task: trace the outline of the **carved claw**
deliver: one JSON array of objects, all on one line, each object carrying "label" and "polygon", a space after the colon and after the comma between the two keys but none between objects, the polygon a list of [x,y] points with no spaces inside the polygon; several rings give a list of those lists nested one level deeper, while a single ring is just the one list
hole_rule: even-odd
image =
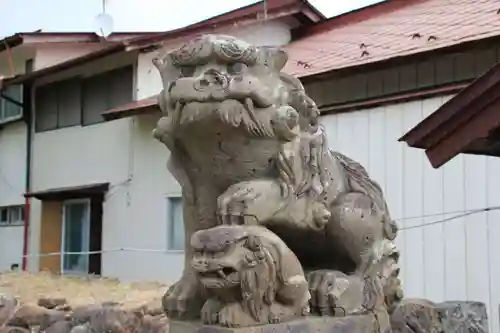
[{"label": "carved claw", "polygon": [[230,327],[245,327],[254,325],[259,324],[256,320],[244,311],[240,303],[231,303],[222,308],[219,314],[219,324],[223,326]]},{"label": "carved claw", "polygon": [[310,273],[308,277],[309,289],[311,296],[310,304],[312,312],[322,316],[343,316],[361,311],[363,306],[364,298],[363,292],[364,288],[364,281],[355,276],[348,276],[342,272],[331,270],[319,270]]},{"label": "carved claw", "polygon": [[189,276],[184,276],[183,278],[169,288],[162,299],[162,304],[164,311],[169,318],[186,319],[198,318],[200,314],[201,305],[204,301],[199,292],[199,285],[193,277]]},{"label": "carved claw", "polygon": [[334,287],[336,279],[336,275],[334,271],[324,270],[316,271],[310,273],[308,277],[309,289],[311,296],[310,303],[311,307],[311,311],[323,316],[334,314],[335,303],[336,299],[331,293]]},{"label": "carved claw", "polygon": [[220,224],[239,225],[246,225],[259,224],[271,217],[280,209],[282,203],[281,190],[279,182],[271,180],[257,180],[253,181],[248,181],[239,183],[232,186],[218,198],[218,215]]},{"label": "carved claw", "polygon": [[203,306],[201,312],[201,318],[203,323],[206,324],[211,325],[218,324],[219,322],[219,313],[221,309],[221,303],[217,301],[212,299],[208,299]]}]

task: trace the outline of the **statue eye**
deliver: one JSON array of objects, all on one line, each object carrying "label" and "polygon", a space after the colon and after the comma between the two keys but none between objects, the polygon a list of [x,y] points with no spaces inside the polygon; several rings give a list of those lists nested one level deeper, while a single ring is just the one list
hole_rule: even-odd
[{"label": "statue eye", "polygon": [[247,66],[245,64],[241,63],[236,63],[229,65],[227,68],[228,73],[231,74],[238,74],[242,73]]}]

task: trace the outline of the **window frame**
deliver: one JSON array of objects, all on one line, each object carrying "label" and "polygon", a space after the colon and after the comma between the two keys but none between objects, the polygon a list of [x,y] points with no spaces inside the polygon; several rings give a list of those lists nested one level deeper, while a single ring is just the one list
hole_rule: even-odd
[{"label": "window frame", "polygon": [[[25,205],[10,205],[8,206],[0,206],[0,227],[1,227],[24,226],[25,222],[24,209],[25,211]],[[20,219],[13,220],[12,216],[14,215],[13,211],[14,209],[18,210],[18,215]],[[3,211],[6,211],[7,220],[1,220],[1,216]]]},{"label": "window frame", "polygon": [[[7,103],[9,103],[13,104],[1,96],[0,97],[0,124],[3,124],[12,121],[18,120],[23,118],[23,115],[24,111],[22,106],[16,105],[16,106],[19,110],[19,114],[14,115],[10,116],[5,116],[5,112]],[[20,99],[19,102],[23,103],[24,93],[24,86],[21,84],[17,85],[8,86],[5,91],[7,93],[9,89],[15,88],[21,90],[19,91],[20,95]]]},{"label": "window frame", "polygon": [[[175,252],[184,253],[186,245],[185,243],[185,239],[182,240],[183,245],[181,249],[175,247],[175,242],[173,238],[175,233],[174,234],[175,223],[176,225],[174,211],[175,201],[180,205],[181,210],[183,210],[183,203],[182,196],[178,195],[171,195],[166,197],[167,205],[167,239],[166,250],[169,252]],[[180,228],[184,228],[184,224],[183,211],[182,214],[182,219],[179,224]]]},{"label": "window frame", "polygon": [[[105,109],[100,111],[100,114],[107,110],[120,105],[112,105],[112,100],[111,95],[116,95],[118,92],[113,90],[115,85],[110,84],[117,80],[116,75],[120,78],[126,77],[130,81],[127,85],[127,95],[122,99],[126,100],[125,104],[134,100],[134,82],[135,68],[133,64],[128,64],[104,72],[98,73],[88,76],[77,76],[57,81],[42,84],[35,87],[35,119],[34,124],[35,132],[38,133],[76,126],[85,127],[105,122],[105,118],[101,116],[99,120],[94,119],[90,119],[85,108],[89,100],[89,83],[92,87],[92,81],[97,80],[103,80],[103,85],[106,90],[99,98],[103,98],[103,101],[98,102],[105,104]],[[75,86],[75,81],[78,88],[78,107],[74,106],[78,109],[79,119],[75,124],[61,125],[61,105],[63,99],[59,97],[64,91],[60,87],[65,87],[70,83]],[[41,118],[38,111],[40,98],[37,96],[38,92],[48,89],[54,89],[55,101],[55,106],[56,122],[55,126],[46,126],[46,128],[40,127],[39,122]],[[118,86],[116,89],[120,90],[117,95],[126,93],[121,92],[123,86]],[[90,95],[96,96],[91,93]]]}]

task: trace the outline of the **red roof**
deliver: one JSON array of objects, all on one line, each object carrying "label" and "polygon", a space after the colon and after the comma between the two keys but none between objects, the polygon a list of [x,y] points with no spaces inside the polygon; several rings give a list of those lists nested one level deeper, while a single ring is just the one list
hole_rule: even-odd
[{"label": "red roof", "polygon": [[422,52],[454,45],[464,42],[500,35],[500,4],[497,0],[390,0],[373,6],[333,18],[306,29],[301,39],[286,46],[291,58],[284,70],[288,72],[302,77],[337,69],[359,65]]},{"label": "red roof", "polygon": [[[213,29],[236,24],[242,25],[246,23],[264,19],[264,10],[265,12],[264,0],[259,2],[224,13],[185,27],[155,34],[150,36],[140,37],[127,41],[129,48],[142,48],[161,43],[165,41],[188,36],[191,37],[198,34],[211,32]],[[302,23],[314,23],[322,21],[327,18],[306,0],[267,0],[267,19],[273,19],[292,16]]]}]

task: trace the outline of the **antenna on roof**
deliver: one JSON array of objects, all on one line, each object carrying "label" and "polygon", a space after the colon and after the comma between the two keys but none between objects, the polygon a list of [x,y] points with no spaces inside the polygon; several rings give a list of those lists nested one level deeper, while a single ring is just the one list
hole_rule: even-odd
[{"label": "antenna on roof", "polygon": [[94,19],[95,33],[99,36],[106,38],[113,32],[113,20],[112,16],[106,13],[106,5],[107,0],[102,0],[102,13],[98,14]]}]

